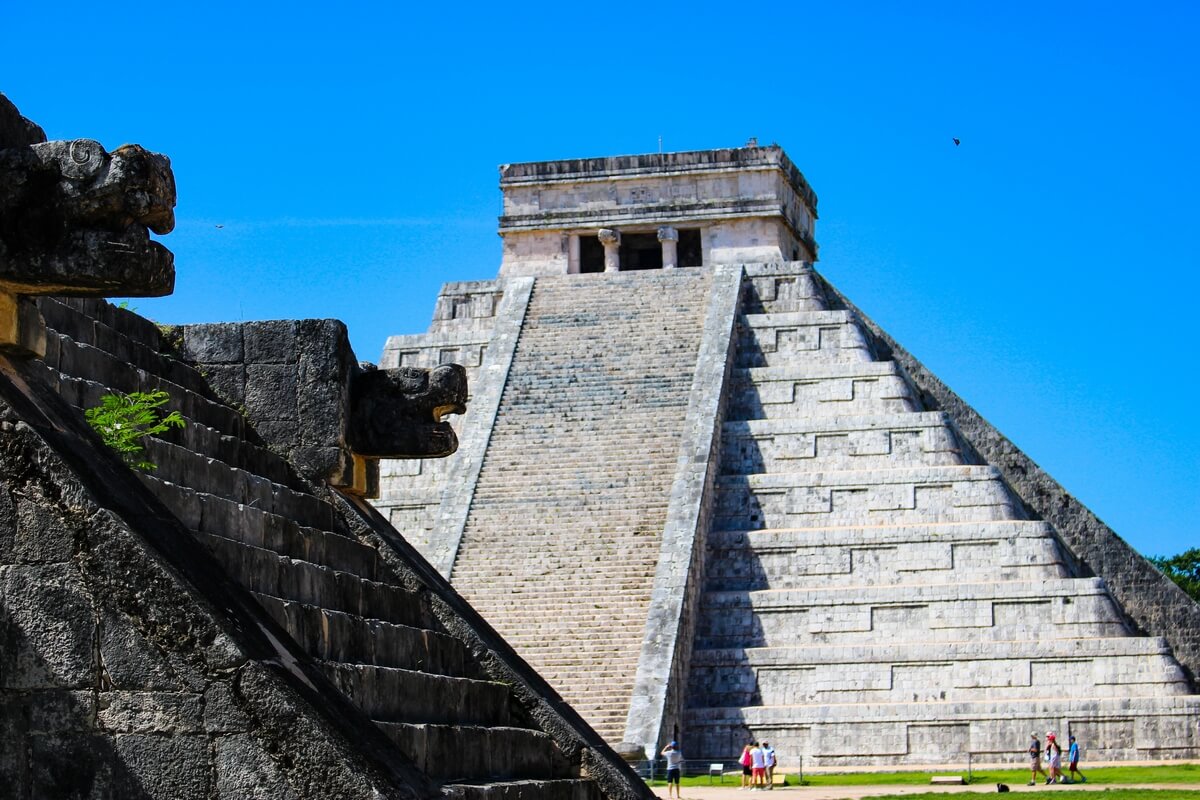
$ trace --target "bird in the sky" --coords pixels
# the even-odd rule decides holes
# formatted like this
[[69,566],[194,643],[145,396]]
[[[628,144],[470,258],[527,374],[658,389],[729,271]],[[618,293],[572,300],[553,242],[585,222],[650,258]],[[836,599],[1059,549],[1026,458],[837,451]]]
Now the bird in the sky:
[[[225,227],[223,224],[217,224],[214,226],[218,229],[221,229]],[[957,145],[957,141],[956,139],[956,143]]]
[[956,147],[960,145],[960,139],[959,139],[955,137],[952,140]]

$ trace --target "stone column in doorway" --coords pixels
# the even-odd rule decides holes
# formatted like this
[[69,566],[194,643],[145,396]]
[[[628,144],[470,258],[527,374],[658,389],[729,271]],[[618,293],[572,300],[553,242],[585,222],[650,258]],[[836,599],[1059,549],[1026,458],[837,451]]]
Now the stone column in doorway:
[[678,232],[674,227],[665,226],[658,228],[657,237],[662,247],[662,267],[665,269],[677,268],[677,247],[679,236]]
[[570,234],[568,240],[568,260],[567,273],[579,273],[581,270],[580,259],[580,238],[578,234]]
[[614,272],[619,270],[619,249],[621,237],[619,231],[612,229],[600,229],[597,235],[604,248],[604,272]]

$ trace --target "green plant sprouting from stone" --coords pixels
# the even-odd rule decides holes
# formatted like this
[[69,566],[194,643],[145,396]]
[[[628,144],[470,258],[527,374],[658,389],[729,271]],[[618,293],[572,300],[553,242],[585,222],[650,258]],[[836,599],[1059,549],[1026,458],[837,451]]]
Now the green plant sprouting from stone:
[[147,393],[135,392],[127,394],[113,393],[103,395],[100,406],[84,410],[86,420],[101,437],[106,445],[115,450],[129,466],[148,472],[155,469],[157,465],[143,458],[144,448],[141,440],[147,436],[160,434],[173,427],[183,428],[186,422],[177,410],[163,416],[158,409],[171,399],[166,391],[159,390]]

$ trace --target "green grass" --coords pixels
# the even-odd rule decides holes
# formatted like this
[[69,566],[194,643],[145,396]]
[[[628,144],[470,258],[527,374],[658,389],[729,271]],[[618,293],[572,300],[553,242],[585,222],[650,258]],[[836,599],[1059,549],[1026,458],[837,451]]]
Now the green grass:
[[[1161,766],[1084,768],[1083,774],[1087,776],[1089,784],[1108,786],[1144,783],[1200,783],[1200,764],[1178,764]],[[815,786],[925,785],[929,784],[931,776],[937,774],[967,774],[965,767],[958,770],[939,770],[935,772],[911,772],[805,773],[804,785]],[[1024,786],[1029,780],[1029,769],[973,770],[972,784],[1004,784]],[[681,782],[684,787],[709,785],[708,775],[684,777]],[[723,786],[736,787],[740,785],[740,774],[726,774]],[[788,785],[798,785],[797,775],[787,774]],[[652,786],[665,786],[665,779],[648,782]],[[1189,797],[1200,798],[1200,792],[1192,792]],[[715,780],[714,786],[722,785],[721,780]],[[1048,787],[1057,790],[1070,786]]]
[[[1096,800],[1140,800],[1144,798],[1151,800],[1200,800],[1200,791],[1192,790],[1152,790],[1111,788],[1099,793],[1092,792],[1080,795],[1081,800],[1092,798]],[[1042,796],[1060,795],[1064,792],[1071,792],[1072,786],[1057,786],[1055,787],[1045,787],[1044,791],[1030,790],[1022,791],[1019,796],[1028,797],[1035,794]],[[947,793],[924,793],[903,795],[904,800],[946,800]],[[895,796],[865,795],[860,800],[894,800]]]

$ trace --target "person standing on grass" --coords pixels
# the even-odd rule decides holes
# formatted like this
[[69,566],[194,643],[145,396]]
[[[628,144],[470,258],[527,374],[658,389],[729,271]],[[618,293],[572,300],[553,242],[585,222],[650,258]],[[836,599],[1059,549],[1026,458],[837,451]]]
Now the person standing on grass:
[[752,744],[746,744],[740,757],[739,762],[742,767],[742,784],[740,789],[745,789],[750,788],[750,783],[752,775],[752,759],[750,753],[752,748]]
[[774,786],[774,782],[773,775],[777,760],[774,748],[771,747],[768,742],[763,741],[762,746],[764,757],[766,776],[766,784],[767,788],[773,790]]
[[1036,732],[1031,733],[1031,741],[1027,751],[1030,759],[1031,779],[1028,784],[1030,786],[1036,786],[1039,773],[1045,777],[1046,774],[1041,765],[1041,757],[1042,753],[1040,741]]
[[1079,782],[1086,783],[1086,778],[1082,773],[1078,771],[1078,765],[1080,750],[1075,736],[1069,735],[1069,750],[1068,755],[1070,779],[1075,782],[1077,773]]
[[681,800],[680,789],[681,774],[683,762],[683,756],[676,741],[671,741],[661,753],[666,758],[667,774],[667,794],[668,800],[672,795],[672,787],[674,787],[674,796],[677,800]]
[[759,744],[755,742],[750,752],[752,764],[752,778],[753,790],[759,790],[765,786],[765,761],[763,751]]
[[1056,740],[1056,735],[1052,732],[1047,732],[1046,737],[1047,741],[1046,748],[1046,753],[1048,772],[1047,784],[1062,783],[1061,764],[1061,747]]

